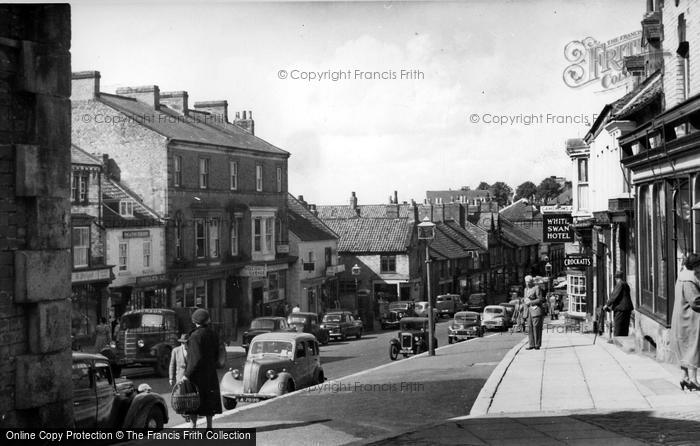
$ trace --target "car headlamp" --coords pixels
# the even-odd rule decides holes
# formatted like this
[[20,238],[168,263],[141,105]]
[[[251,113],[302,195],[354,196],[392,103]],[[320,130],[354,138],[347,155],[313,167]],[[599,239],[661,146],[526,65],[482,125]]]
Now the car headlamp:
[[271,369],[266,372],[267,379],[274,379],[277,377],[277,373],[275,370]]
[[117,346],[117,345],[116,341],[111,341],[110,344],[110,348],[116,348]]
[[145,343],[143,339],[139,339],[137,342],[137,346],[140,348],[143,348],[145,345]]
[[420,337],[416,336],[414,338],[415,341],[420,341]]
[[237,369],[232,369],[230,372],[233,378],[236,379],[240,379],[241,375],[240,371]]

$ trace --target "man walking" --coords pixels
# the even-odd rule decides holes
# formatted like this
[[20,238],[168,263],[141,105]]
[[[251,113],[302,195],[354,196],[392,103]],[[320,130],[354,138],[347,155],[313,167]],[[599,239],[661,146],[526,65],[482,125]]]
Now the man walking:
[[524,300],[523,300],[525,315],[528,321],[528,334],[529,344],[527,350],[535,349],[539,350],[541,345],[544,311],[542,307],[544,303],[539,286],[535,284],[532,276],[529,275],[525,277],[526,288],[524,292]]
[[614,336],[627,336],[629,332],[630,319],[633,306],[630,295],[630,288],[625,280],[625,276],[623,272],[617,271],[614,276],[615,280],[615,286],[610,295],[610,297],[603,309],[607,311],[613,311],[614,327]]

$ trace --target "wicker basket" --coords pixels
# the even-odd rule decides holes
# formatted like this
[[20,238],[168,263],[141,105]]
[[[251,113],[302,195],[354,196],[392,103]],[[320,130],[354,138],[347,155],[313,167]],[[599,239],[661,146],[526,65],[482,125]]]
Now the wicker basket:
[[199,392],[196,385],[189,380],[183,380],[177,383],[176,383],[171,392],[171,404],[174,411],[179,414],[191,414],[196,412],[200,405],[200,399]]

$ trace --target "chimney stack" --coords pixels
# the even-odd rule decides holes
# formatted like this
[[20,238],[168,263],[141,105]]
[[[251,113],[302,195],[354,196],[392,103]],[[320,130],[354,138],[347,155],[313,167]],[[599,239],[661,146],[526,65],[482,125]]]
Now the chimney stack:
[[131,87],[125,87],[116,89],[116,94],[119,95],[133,98],[140,102],[152,107],[157,110],[160,104],[160,91],[158,85],[147,85],[149,86]]
[[358,201],[357,199],[356,192],[352,191],[354,192],[351,192],[351,196],[349,202],[351,209],[356,210]]
[[392,201],[396,204],[398,204],[398,195],[396,189],[394,192],[394,201]]
[[174,91],[170,92],[160,92],[160,103],[177,112],[183,115],[187,115],[188,103],[188,93],[185,91]]
[[214,116],[223,123],[224,122],[228,122],[228,102],[225,100],[217,100],[213,101],[194,102],[194,109],[200,111],[207,112]]
[[79,101],[94,100],[99,96],[100,82],[100,71],[84,71],[80,72],[72,72],[71,101]]
[[250,134],[254,135],[254,123],[252,113],[252,111],[247,111],[243,110],[242,113],[242,120],[240,112],[236,112],[236,117],[234,121],[234,124],[240,127],[245,130]]

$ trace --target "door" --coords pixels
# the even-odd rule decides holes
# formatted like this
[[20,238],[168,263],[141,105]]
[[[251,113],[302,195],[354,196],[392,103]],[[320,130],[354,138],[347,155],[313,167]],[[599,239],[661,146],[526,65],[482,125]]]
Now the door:
[[306,342],[301,341],[297,341],[295,351],[292,374],[296,383],[296,387],[297,389],[305,387],[308,382],[308,354]]
[[96,398],[96,428],[107,428],[112,426],[110,418],[112,414],[112,408],[114,407],[115,389],[113,384],[110,366],[107,362],[98,361],[94,363],[93,372],[93,376]]
[[253,287],[252,290],[253,319],[254,318],[263,316],[263,287]]
[[92,385],[92,376],[89,363],[80,361],[82,362],[74,362],[72,366],[73,398],[73,407],[75,427],[81,429],[94,429],[96,426],[95,422],[97,413],[95,389]]

